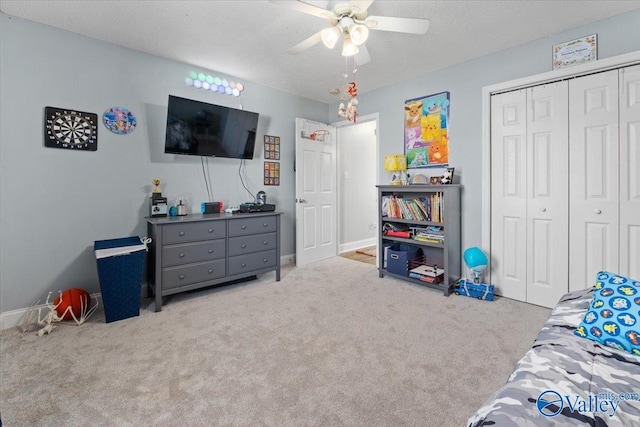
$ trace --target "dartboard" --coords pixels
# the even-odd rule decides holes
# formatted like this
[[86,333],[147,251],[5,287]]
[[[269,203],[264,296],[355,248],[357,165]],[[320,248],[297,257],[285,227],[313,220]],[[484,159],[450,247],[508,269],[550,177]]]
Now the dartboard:
[[97,150],[97,122],[98,118],[97,114],[63,109],[52,107],[45,107],[45,147],[95,151]]

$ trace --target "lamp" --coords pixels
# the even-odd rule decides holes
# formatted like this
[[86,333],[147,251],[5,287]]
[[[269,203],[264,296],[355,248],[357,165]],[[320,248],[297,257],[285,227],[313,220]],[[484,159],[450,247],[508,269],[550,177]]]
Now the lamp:
[[[403,154],[397,154],[395,155],[389,155],[385,156],[384,161],[384,165],[385,171],[394,173],[393,174],[392,180],[389,185],[403,185],[404,181],[402,178],[402,173],[407,170],[406,156]],[[398,171],[398,175],[394,174]]]
[[355,45],[358,46],[362,44],[367,40],[369,33],[369,29],[364,25],[355,23],[350,25],[348,31],[351,38],[351,42]]
[[347,32],[344,37],[343,45],[342,56],[352,56],[358,53],[359,51],[358,47],[354,44],[352,43],[350,35]]
[[482,250],[477,247],[472,247],[465,250],[464,255],[464,260],[469,270],[473,275],[473,283],[482,283],[482,275],[486,268],[488,264],[488,259]]
[[342,35],[342,30],[340,27],[335,26],[326,28],[321,31],[321,39],[323,43],[327,48],[332,49],[335,45],[337,41]]

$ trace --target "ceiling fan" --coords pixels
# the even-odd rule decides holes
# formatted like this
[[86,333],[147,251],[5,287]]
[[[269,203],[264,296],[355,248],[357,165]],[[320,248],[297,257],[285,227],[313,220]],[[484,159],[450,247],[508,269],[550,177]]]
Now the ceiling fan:
[[270,0],[272,3],[290,8],[300,12],[326,19],[331,26],[322,30],[287,50],[290,54],[298,54],[322,41],[325,46],[332,49],[341,37],[343,37],[342,56],[355,56],[355,62],[360,66],[372,60],[364,43],[367,39],[370,30],[377,30],[416,34],[425,34],[429,28],[430,20],[417,18],[406,18],[382,16],[368,16],[367,10],[374,0],[329,1],[325,2],[316,1],[313,3],[326,4],[326,8],[319,7],[304,1],[276,0]]

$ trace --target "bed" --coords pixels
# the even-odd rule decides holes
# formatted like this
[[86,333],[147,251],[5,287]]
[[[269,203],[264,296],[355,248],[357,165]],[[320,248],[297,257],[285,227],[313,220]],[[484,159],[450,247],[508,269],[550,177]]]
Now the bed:
[[[468,421],[468,427],[493,426],[624,426],[640,426],[640,356],[604,345],[575,335],[574,331],[580,326],[593,300],[594,288],[569,293],[563,296],[552,312],[531,348],[516,365],[506,384],[493,395]],[[633,308],[640,316],[640,305]],[[640,330],[640,325],[636,323],[635,328]],[[640,299],[636,299],[636,304],[640,304]]]

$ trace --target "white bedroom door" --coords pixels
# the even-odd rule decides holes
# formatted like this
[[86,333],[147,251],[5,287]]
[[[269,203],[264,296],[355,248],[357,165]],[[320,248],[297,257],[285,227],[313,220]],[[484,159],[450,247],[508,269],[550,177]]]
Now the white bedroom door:
[[569,211],[568,159],[569,155],[568,138],[568,82],[562,81],[529,88],[527,92],[527,230],[526,246],[527,256],[527,277],[526,302],[547,307],[554,307],[562,295],[568,291],[569,232]]
[[619,266],[621,274],[634,278],[640,278],[640,65],[620,69],[619,112],[620,120],[619,130],[620,136],[620,256]]
[[570,160],[570,242],[571,254],[569,266],[570,273],[569,286],[570,291],[586,288],[595,284],[595,274],[602,269],[618,273],[619,225],[619,178],[618,109],[618,70],[612,70],[571,80],[569,84]]
[[330,125],[311,121],[306,119],[296,118],[295,126],[296,138],[295,162],[296,166],[295,180],[296,228],[296,265],[301,266],[337,255],[337,189],[336,128]]
[[491,278],[498,295],[526,302],[526,221],[527,209],[526,200],[527,196],[526,179],[526,123],[526,89],[491,96],[491,192],[492,196],[491,213]]

